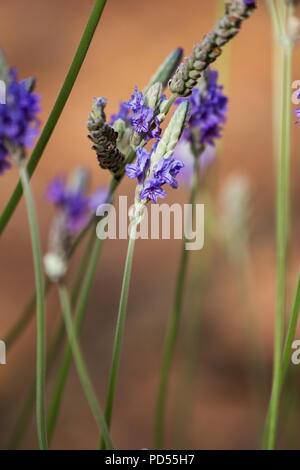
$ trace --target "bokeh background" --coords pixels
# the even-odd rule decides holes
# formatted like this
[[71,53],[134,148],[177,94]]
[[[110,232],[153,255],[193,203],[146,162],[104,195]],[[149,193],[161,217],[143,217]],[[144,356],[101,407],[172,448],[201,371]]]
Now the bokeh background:
[[[248,176],[253,190],[251,217],[250,268],[247,275],[247,290],[241,293],[241,285],[223,246],[207,236],[204,250],[192,252],[180,333],[172,374],[167,413],[166,446],[170,448],[225,449],[254,448],[259,446],[271,378],[276,282],[274,159],[272,153],[272,44],[270,23],[264,1],[258,0],[259,7],[227,50],[223,59],[217,64],[230,101],[228,118],[217,162],[209,176],[209,192],[218,208],[220,191],[228,176],[238,173]],[[119,101],[128,99],[135,85],[142,88],[165,57],[177,46],[182,46],[186,54],[214,24],[221,2],[200,0],[150,0],[109,0],[77,82],[32,181],[38,211],[44,250],[53,210],[44,198],[47,182],[59,172],[68,172],[77,165],[86,165],[91,171],[91,188],[108,183],[109,175],[99,168],[86,136],[86,121],[93,97],[103,95],[108,98],[108,113],[116,112]],[[154,409],[163,342],[171,307],[181,244],[177,239],[137,242],[113,420],[112,433],[117,446],[123,449],[152,448]],[[10,65],[18,67],[21,77],[33,76],[37,77],[37,90],[42,96],[41,122],[45,123],[67,71],[93,4],[93,0],[51,0],[12,0],[0,4],[1,45]],[[104,403],[112,349],[112,344],[127,245],[126,241],[109,240],[105,243],[81,334],[81,343],[100,401]],[[3,339],[20,314],[23,305],[32,293],[34,286],[30,242],[23,200],[1,239],[0,287],[1,293],[0,338]],[[34,375],[35,365],[35,327],[34,321],[9,352],[6,366],[0,366],[0,446],[4,449]],[[72,366],[52,446],[56,449],[91,449],[97,446],[99,435]],[[299,129],[293,125],[292,164],[292,240],[290,256],[290,296],[294,288],[299,263],[300,197],[298,148],[300,144]],[[249,295],[253,313],[250,321],[261,348],[258,362],[264,369],[257,386],[262,390],[259,400],[254,399],[248,380],[246,347],[249,316]],[[295,406],[281,425],[282,435],[279,446],[299,447],[299,404]],[[52,337],[60,316],[56,292],[49,294],[47,309],[48,338]],[[1,178],[0,209],[4,207],[18,178],[14,169]],[[37,448],[34,418],[20,448],[28,449]],[[187,189],[169,192],[169,202],[187,201]],[[125,179],[118,192],[133,197],[134,183]],[[300,79],[299,54],[296,50],[293,79]],[[47,390],[50,397],[57,371],[56,367],[49,380]],[[297,387],[299,370],[294,366]],[[213,220],[218,223],[217,212]]]

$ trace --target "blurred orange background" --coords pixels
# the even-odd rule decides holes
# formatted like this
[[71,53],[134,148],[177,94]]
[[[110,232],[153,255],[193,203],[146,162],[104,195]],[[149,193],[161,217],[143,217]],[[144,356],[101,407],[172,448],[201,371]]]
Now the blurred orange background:
[[[258,420],[247,379],[244,318],[248,300],[241,302],[234,273],[223,247],[209,241],[201,252],[192,252],[179,341],[177,347],[168,399],[166,448],[223,449],[255,448],[259,446],[270,387],[276,291],[275,184],[274,161],[272,153],[272,40],[270,20],[264,2],[258,1],[259,8],[245,24],[215,68],[222,67],[226,93],[229,97],[229,112],[217,164],[210,176],[213,197],[218,201],[219,191],[228,175],[238,173],[248,176],[253,187],[251,245],[252,268],[252,296],[256,312],[255,329],[262,342],[261,360],[265,368],[262,386],[265,390],[260,403]],[[44,250],[53,210],[44,197],[47,182],[59,172],[68,172],[81,163],[90,168],[93,188],[109,181],[109,175],[99,168],[87,137],[86,123],[93,96],[108,97],[108,113],[116,112],[119,102],[128,99],[135,85],[142,88],[165,57],[176,47],[183,46],[186,55],[213,25],[221,2],[200,0],[154,0],[141,2],[137,0],[109,0],[74,88],[32,181],[37,206]],[[171,309],[181,244],[179,240],[137,242],[111,435],[119,449],[152,448],[154,406],[165,331]],[[51,0],[12,0],[0,4],[1,46],[10,65],[18,68],[21,77],[37,77],[37,90],[42,96],[41,122],[45,123],[67,72],[93,4],[93,0]],[[104,246],[80,338],[86,360],[101,403],[104,404],[112,350],[112,344],[127,245],[126,241],[108,240]],[[1,298],[0,339],[3,339],[20,314],[22,307],[33,291],[34,285],[31,250],[26,213],[23,200],[0,240],[1,259],[0,274]],[[6,366],[0,366],[0,446],[4,449],[35,372],[35,327],[34,321],[9,352]],[[52,445],[53,449],[91,449],[97,446],[98,432],[82,391],[74,367],[72,367]],[[299,127],[292,126],[292,240],[290,258],[290,297],[294,289],[299,263],[300,210],[299,160],[296,152],[300,144]],[[53,334],[60,315],[57,297],[53,291],[48,299],[47,311],[48,338]],[[13,169],[1,178],[0,209],[4,208],[17,180],[17,172]],[[290,441],[281,440],[280,445],[299,447],[299,402],[289,421]],[[21,447],[27,449],[38,447],[34,418]],[[187,191],[183,188],[170,192],[168,198],[169,203],[187,200]],[[133,199],[134,183],[126,178],[119,189],[119,194],[128,194]],[[295,52],[293,79],[300,79],[299,48]],[[51,397],[57,371],[56,367],[49,380],[47,391]]]

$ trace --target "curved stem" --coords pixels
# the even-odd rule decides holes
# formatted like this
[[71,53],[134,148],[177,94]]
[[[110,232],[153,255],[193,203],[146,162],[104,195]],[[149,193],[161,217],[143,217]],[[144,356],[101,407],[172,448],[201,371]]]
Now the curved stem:
[[[185,244],[186,240],[184,240],[182,246],[181,256],[176,285],[173,310],[169,320],[169,324],[166,337],[161,368],[156,405],[155,421],[154,444],[154,448],[158,450],[163,448],[164,422],[164,418],[166,403],[167,391],[171,365],[178,333],[183,297],[187,269],[188,255],[188,250],[185,249]],[[197,161],[195,158],[195,165],[189,203],[192,207],[195,203],[198,183],[198,174]],[[189,216],[192,217],[192,211],[190,211]]]
[[[8,441],[7,448],[11,450],[16,450],[18,447],[27,429],[32,416],[35,399],[35,393],[36,381],[34,380],[30,387],[20,414],[17,419],[10,437]],[[77,270],[71,289],[71,305],[74,306],[77,300],[78,295],[81,283],[85,274],[93,246],[96,240],[94,231],[92,231],[86,247],[80,261],[78,270]],[[64,321],[61,319],[53,338],[51,341],[47,354],[46,363],[46,378],[48,377],[55,363],[60,351],[65,335]],[[33,311],[35,311],[35,302],[33,306]],[[53,284],[49,284],[50,287]]]
[[[47,121],[39,139],[33,151],[27,167],[29,177],[31,177],[35,170],[46,146],[60,117],[66,103],[69,97],[84,60],[107,0],[96,0],[94,6],[71,65],[61,89],[56,101]],[[0,234],[2,233],[10,219],[19,202],[22,195],[22,186],[19,181],[11,197],[0,218]]]
[[71,348],[78,374],[85,394],[96,421],[102,434],[107,447],[110,449],[114,448],[107,426],[100,408],[92,385],[80,349],[77,339],[77,334],[73,325],[70,302],[66,287],[63,283],[59,283],[58,288],[62,311],[66,328],[68,335]]
[[[136,225],[133,225],[131,235],[129,240],[123,278],[117,322],[113,349],[113,353],[110,373],[105,410],[105,419],[109,429],[110,427],[113,407],[116,383],[123,335],[124,329],[128,296],[129,291],[131,274],[136,232]],[[105,449],[105,443],[102,437],[100,444],[100,449]]]
[[37,318],[37,354],[36,377],[36,394],[37,416],[37,423],[39,443],[40,449],[44,450],[48,448],[47,440],[45,414],[45,314],[44,291],[44,282],[40,243],[39,233],[34,204],[26,168],[21,164],[19,168],[20,179],[22,184],[26,203],[30,228],[34,265],[36,292]]
[[[68,344],[65,349],[55,385],[50,404],[47,423],[47,430],[49,442],[51,441],[55,427],[59,411],[61,401],[72,359],[72,352],[70,344]],[[96,239],[87,269],[78,300],[74,322],[74,328],[77,335],[79,331],[84,317],[87,302],[97,267],[102,246],[102,240]]]

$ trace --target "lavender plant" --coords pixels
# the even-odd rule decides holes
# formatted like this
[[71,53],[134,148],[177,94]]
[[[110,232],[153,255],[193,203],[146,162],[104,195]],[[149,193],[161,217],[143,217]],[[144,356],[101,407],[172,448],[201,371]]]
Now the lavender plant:
[[[238,33],[242,23],[251,13],[255,6],[255,1],[235,0],[226,6],[226,12],[213,29],[194,49],[193,53],[177,69],[183,50],[176,49],[154,75],[143,92],[135,89],[131,99],[121,104],[119,112],[107,122],[105,111],[106,101],[103,97],[94,100],[87,126],[100,167],[111,172],[112,180],[104,202],[111,202],[114,193],[125,173],[130,179],[136,178],[135,209],[131,216],[131,229],[122,287],[104,419],[95,396],[78,343],[78,335],[102,246],[102,240],[91,241],[85,273],[79,281],[82,285],[76,305],[74,323],[71,315],[73,304],[70,300],[65,278],[70,256],[87,231],[94,226],[95,217],[89,214],[104,196],[102,190],[91,197],[86,196],[83,189],[85,177],[82,170],[70,184],[60,177],[50,184],[47,197],[58,207],[51,231],[49,249],[44,259],[45,268],[49,283],[57,283],[61,307],[69,341],[59,373],[48,420],[48,435],[52,435],[72,355],[88,401],[102,433],[101,448],[114,448],[109,434],[129,289],[135,239],[147,205],[151,201],[156,204],[159,198],[165,198],[167,185],[175,189],[179,186],[177,178],[184,166],[182,160],[174,158],[174,152],[180,138],[189,144],[194,157],[191,203],[195,201],[198,178],[198,164],[207,145],[212,146],[216,138],[220,137],[220,125],[224,123],[227,100],[217,82],[217,75],[207,68],[221,53],[221,48]],[[25,163],[25,148],[36,132],[37,124],[38,100],[33,93],[34,81],[30,80],[21,84],[17,82],[17,76],[10,72],[5,77],[9,84],[8,89],[14,99],[7,103],[6,110],[13,124],[5,127],[6,115],[0,130],[0,166],[2,173],[10,166],[10,157],[17,164],[27,205],[31,231],[36,279],[36,303],[38,314],[38,325],[37,378],[36,383],[38,428],[40,447],[46,449],[48,445],[45,417],[45,319],[44,304],[45,290],[37,225],[29,181],[59,118],[77,76],[106,1],[97,0],[71,67],[56,103],[30,159],[27,170]],[[174,317],[177,324],[173,329],[171,342],[167,346],[169,367],[176,338],[186,268],[186,253],[183,252],[175,300]],[[0,232],[4,229],[19,201],[22,191],[19,183],[2,215],[0,222]],[[177,107],[163,135],[161,125],[178,96]],[[172,94],[168,99],[162,92],[167,83]],[[164,369],[164,380],[167,384],[168,370]],[[30,312],[35,311],[33,301]],[[21,122],[24,128],[16,129]],[[152,145],[146,150],[148,142]]]

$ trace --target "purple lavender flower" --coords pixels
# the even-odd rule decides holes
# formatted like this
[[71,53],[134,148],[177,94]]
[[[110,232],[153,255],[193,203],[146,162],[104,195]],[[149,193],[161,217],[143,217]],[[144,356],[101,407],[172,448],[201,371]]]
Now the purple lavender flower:
[[[218,72],[209,70],[206,75],[204,83],[200,84],[200,88],[194,88],[189,98],[191,105],[191,115],[187,126],[175,150],[174,157],[182,159],[186,165],[180,176],[184,183],[189,185],[192,179],[194,163],[194,159],[198,157],[199,161],[200,175],[202,177],[206,169],[213,161],[215,157],[215,153],[214,148],[216,139],[221,137],[222,124],[226,122],[227,105],[228,101],[227,97],[223,93],[223,87],[218,84]],[[179,98],[176,103],[182,102],[185,99]]]
[[135,86],[134,92],[132,95],[130,100],[124,103],[135,113],[136,113],[142,110],[145,106],[144,100],[143,93],[137,91],[137,87]]
[[[218,84],[218,72],[211,70],[207,73],[205,90],[203,92],[198,88],[193,88],[191,96],[189,98],[192,106],[191,110],[191,114],[188,125],[183,134],[182,138],[194,145],[195,143],[200,146],[208,144],[214,146],[216,138],[221,138],[222,124],[226,122],[226,118],[228,98],[223,93],[223,87]],[[198,135],[199,137],[197,142],[195,142],[195,129],[199,130]],[[182,102],[183,98],[179,98],[176,103]]]
[[64,177],[63,176],[59,176],[52,180],[52,181],[49,185],[47,191],[47,199],[52,203],[55,205],[63,205],[65,201],[66,187],[66,181]]
[[[146,106],[143,93],[138,91],[136,86],[130,100],[120,104],[119,111],[118,113],[111,116],[110,122],[111,126],[118,118],[123,119],[126,123],[131,125],[136,133],[144,136],[146,142],[152,139],[159,139],[161,132],[160,123],[155,115],[154,110]],[[166,99],[165,95],[162,95],[161,102]]]
[[129,123],[129,119],[130,107],[125,103],[120,103],[118,113],[111,115],[110,122],[111,127],[118,119],[121,119],[127,123]]
[[80,231],[86,224],[91,213],[94,212],[99,205],[104,202],[107,192],[103,187],[98,188],[92,195],[87,196],[80,186],[76,191],[68,185],[65,178],[61,176],[57,176],[49,185],[46,196],[48,200],[64,213],[67,221],[67,227],[71,235],[74,235]]
[[298,118],[296,122],[295,120],[295,124],[300,123],[300,108],[296,108],[298,109],[294,109],[296,110],[294,111],[297,118]]
[[156,203],[158,198],[162,198],[166,197],[166,191],[161,187],[163,183],[161,180],[153,178],[149,178],[146,182],[143,189],[140,194],[140,198],[143,199],[149,199]]
[[5,104],[0,105],[0,173],[2,173],[11,165],[7,159],[9,154],[7,148],[8,144],[14,147],[31,147],[38,133],[39,123],[37,115],[40,110],[40,96],[29,89],[27,80],[18,81],[17,72],[15,69],[11,69],[8,74],[8,80],[6,102]]
[[127,165],[125,171],[127,176],[131,179],[137,178],[138,182],[138,184],[142,184],[144,180],[145,176],[150,164],[150,155],[148,151],[144,149],[140,148],[137,151],[137,156],[136,163]]
[[146,134],[149,132],[151,123],[153,119],[154,113],[154,111],[150,108],[146,108],[145,106],[142,108],[131,117],[131,124],[135,131],[139,134]]
[[154,168],[154,178],[158,180],[163,184],[165,183],[170,185],[172,188],[177,189],[178,183],[175,178],[183,167],[184,167],[184,163],[181,161],[176,161],[172,156],[166,159],[162,157],[158,163]]
[[256,3],[256,0],[243,0],[243,3],[247,5],[253,5],[253,7]]

